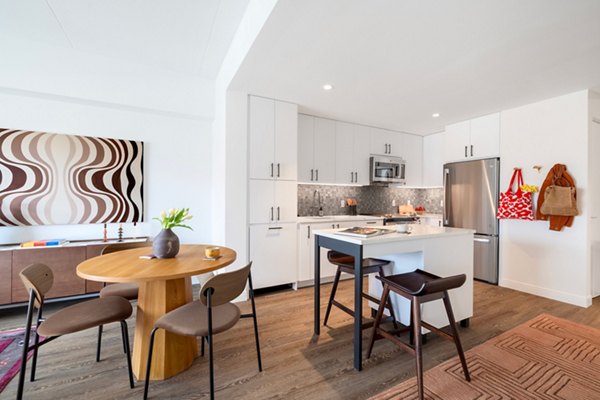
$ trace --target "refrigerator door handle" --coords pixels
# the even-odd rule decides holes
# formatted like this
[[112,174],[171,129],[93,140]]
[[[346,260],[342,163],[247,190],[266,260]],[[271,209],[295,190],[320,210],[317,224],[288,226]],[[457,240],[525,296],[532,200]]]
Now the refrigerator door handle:
[[443,215],[444,225],[447,225],[449,221],[448,220],[448,214],[447,210],[448,204],[447,199],[448,201],[449,196],[447,196],[448,185],[447,184],[448,178],[450,171],[448,168],[445,168],[444,171],[443,183],[444,189],[444,200]]
[[491,241],[488,239],[478,238],[474,238],[474,241],[479,242],[488,243]]

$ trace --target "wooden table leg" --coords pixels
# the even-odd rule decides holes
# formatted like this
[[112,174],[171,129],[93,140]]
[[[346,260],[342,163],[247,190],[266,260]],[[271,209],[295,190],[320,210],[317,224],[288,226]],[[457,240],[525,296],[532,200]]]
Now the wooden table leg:
[[[157,319],[166,313],[182,305],[192,301],[191,277],[161,281],[140,282],[132,360],[133,372],[139,380],[144,380],[146,371],[149,341],[150,334]],[[154,349],[151,374],[151,380],[163,380],[175,375],[189,368],[197,354],[197,344],[196,337],[181,336],[159,330],[155,337]]]

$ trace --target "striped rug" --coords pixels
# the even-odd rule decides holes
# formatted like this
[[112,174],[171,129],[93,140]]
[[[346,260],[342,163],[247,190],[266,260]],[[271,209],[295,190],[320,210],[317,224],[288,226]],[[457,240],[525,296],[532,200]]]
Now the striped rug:
[[[465,382],[458,356],[424,373],[425,398],[438,400],[503,399],[600,399],[600,330],[548,315],[543,314],[530,321],[516,327],[470,350],[465,354],[471,375],[471,382]],[[393,388],[371,398],[370,400],[408,400],[417,398],[416,378],[412,378]]]

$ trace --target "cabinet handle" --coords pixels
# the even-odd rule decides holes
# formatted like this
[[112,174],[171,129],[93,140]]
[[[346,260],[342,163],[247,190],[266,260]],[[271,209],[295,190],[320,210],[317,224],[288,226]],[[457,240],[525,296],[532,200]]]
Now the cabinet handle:
[[376,221],[367,221],[366,224],[368,225],[375,224],[378,222]]
[[314,171],[315,170],[311,169],[311,181],[314,181]]
[[338,223],[336,227],[339,228],[340,227]]
[[307,238],[310,239],[311,233],[311,227],[310,225],[306,228],[308,228],[307,231]]
[[355,173],[351,172],[351,183],[355,182],[354,181],[354,174]]
[[388,145],[386,142],[385,147],[385,154],[388,154]]
[[274,207],[271,207],[271,221],[273,221],[274,216],[273,212],[274,214]]
[[355,183],[359,182],[358,181],[358,174],[359,173],[355,172]]
[[279,222],[280,218],[280,208],[281,207],[277,206],[277,219]]
[[468,156],[467,151],[467,146],[464,146],[465,152],[464,154],[466,158]]
[[335,224],[332,224],[332,229],[335,229]]
[[273,177],[274,175],[274,164],[272,163],[270,164],[271,170],[270,176]]
[[280,163],[277,163],[277,177],[280,177]]
[[268,230],[280,230],[284,228],[281,227],[269,227]]
[[392,154],[392,146],[393,145],[389,144],[389,154]]
[[473,156],[473,145],[470,145],[470,155]]
[[319,171],[317,168],[315,171],[315,175],[316,179],[314,180],[319,181]]

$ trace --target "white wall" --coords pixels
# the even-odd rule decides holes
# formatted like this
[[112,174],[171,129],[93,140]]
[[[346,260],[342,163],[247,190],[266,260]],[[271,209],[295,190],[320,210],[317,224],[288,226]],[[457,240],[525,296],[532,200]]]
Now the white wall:
[[[179,117],[158,112],[135,110],[128,107],[92,105],[85,101],[67,100],[60,96],[44,95],[24,92],[20,94],[0,89],[0,127],[92,136],[140,140],[145,143],[144,164],[144,203],[145,222],[138,227],[140,235],[153,236],[161,229],[157,221],[150,221],[152,217],[158,216],[161,210],[173,207],[189,207],[194,217],[190,222],[195,231],[179,228],[175,230],[183,242],[210,242],[211,222],[211,124],[203,118]],[[11,227],[0,227],[0,244],[15,243],[36,239],[60,238],[75,239],[96,239],[102,237],[102,225],[88,225]],[[125,224],[124,235],[130,237],[133,233],[132,224]],[[116,237],[118,225],[110,225],[109,236]]]
[[[589,279],[588,219],[590,211],[587,197],[589,192],[588,167],[588,91],[582,91],[501,112],[501,171],[500,190],[505,191],[514,167],[522,167],[525,183],[541,185],[551,167],[556,163],[566,164],[568,171],[576,181],[580,215],[576,217],[571,228],[565,228],[560,232],[548,230],[548,221],[535,221],[501,220],[500,225],[500,285],[582,306],[589,306],[591,302]],[[533,169],[533,165],[542,165],[543,169],[539,174]]]
[[444,132],[440,132],[423,137],[423,186],[428,187],[438,187],[443,186],[443,171],[444,157],[443,146]]

